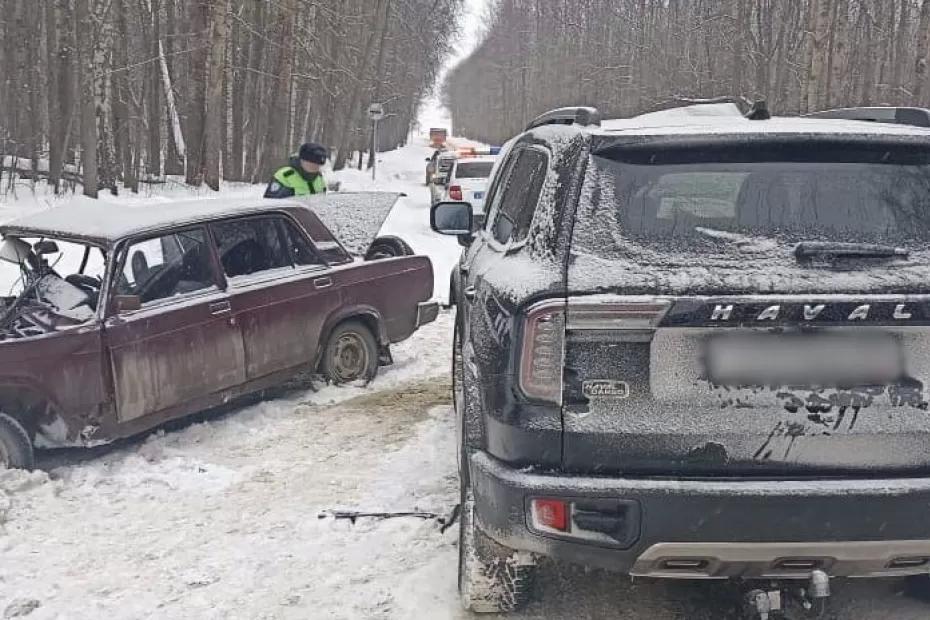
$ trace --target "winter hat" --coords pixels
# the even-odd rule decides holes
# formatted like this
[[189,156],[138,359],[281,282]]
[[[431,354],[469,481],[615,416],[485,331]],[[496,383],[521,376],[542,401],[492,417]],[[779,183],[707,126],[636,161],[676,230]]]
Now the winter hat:
[[299,159],[321,165],[325,164],[326,160],[328,156],[327,149],[321,145],[316,143],[305,143],[300,147],[299,154]]

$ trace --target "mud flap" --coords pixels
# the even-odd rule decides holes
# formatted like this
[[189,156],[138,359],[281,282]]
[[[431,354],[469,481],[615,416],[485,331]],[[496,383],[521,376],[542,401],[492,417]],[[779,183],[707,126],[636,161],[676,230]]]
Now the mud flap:
[[379,348],[379,355],[378,364],[383,367],[393,365],[394,361],[389,345],[384,345]]

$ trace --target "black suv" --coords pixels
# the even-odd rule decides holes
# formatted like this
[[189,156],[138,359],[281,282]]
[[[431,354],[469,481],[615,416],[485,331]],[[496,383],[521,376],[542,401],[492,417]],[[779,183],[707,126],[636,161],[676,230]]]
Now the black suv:
[[[433,230],[458,236],[466,250],[453,276],[452,294],[459,308],[454,343],[454,400],[459,421],[462,506],[459,585],[466,607],[476,611],[506,611],[524,604],[539,555],[646,577],[802,582],[808,597],[826,598],[831,577],[912,576],[930,571],[930,396],[924,382],[930,379],[930,128],[930,112],[917,109],[846,109],[799,118],[772,118],[762,105],[745,114],[732,103],[687,107],[603,123],[594,108],[564,108],[544,115],[508,144],[490,182],[484,227],[473,231],[468,203],[439,203],[431,213]],[[778,604],[780,593],[756,592],[759,612]]]

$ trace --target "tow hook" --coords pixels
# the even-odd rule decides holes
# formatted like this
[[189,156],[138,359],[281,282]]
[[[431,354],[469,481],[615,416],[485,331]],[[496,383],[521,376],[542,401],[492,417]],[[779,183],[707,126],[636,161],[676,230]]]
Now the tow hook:
[[802,606],[808,611],[812,609],[820,616],[826,607],[826,601],[831,595],[830,578],[823,570],[813,570],[810,577],[808,590],[802,598]]

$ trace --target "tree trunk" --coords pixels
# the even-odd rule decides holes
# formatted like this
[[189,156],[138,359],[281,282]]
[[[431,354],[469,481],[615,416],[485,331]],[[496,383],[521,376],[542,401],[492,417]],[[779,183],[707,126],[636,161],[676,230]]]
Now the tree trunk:
[[220,169],[225,115],[224,78],[225,55],[227,43],[229,0],[213,0],[210,22],[210,51],[208,56],[206,76],[205,108],[204,113],[206,126],[205,135],[204,157],[205,165],[204,179],[207,185],[215,191],[219,191]]
[[815,111],[823,108],[827,100],[827,93],[826,89],[829,48],[829,38],[831,15],[831,0],[811,0],[814,22],[812,32],[812,46],[811,61],[809,73],[809,88],[807,106],[807,111]]
[[928,52],[930,52],[930,0],[923,0],[921,7],[918,35],[917,51],[914,76],[911,89],[913,96],[913,101],[915,105],[924,105],[924,91],[927,84],[927,66],[930,61],[928,57]]
[[97,134],[94,94],[94,47],[93,36],[94,28],[90,3],[94,0],[75,0],[75,16],[80,65],[79,77],[80,81],[81,139],[83,178],[83,193],[92,198],[98,198]]
[[277,165],[286,158],[290,147],[287,143],[287,133],[294,49],[294,34],[293,23],[297,5],[296,0],[282,0],[278,24],[279,35],[273,94],[270,110],[270,127],[266,134],[261,155],[260,178],[270,177]]

